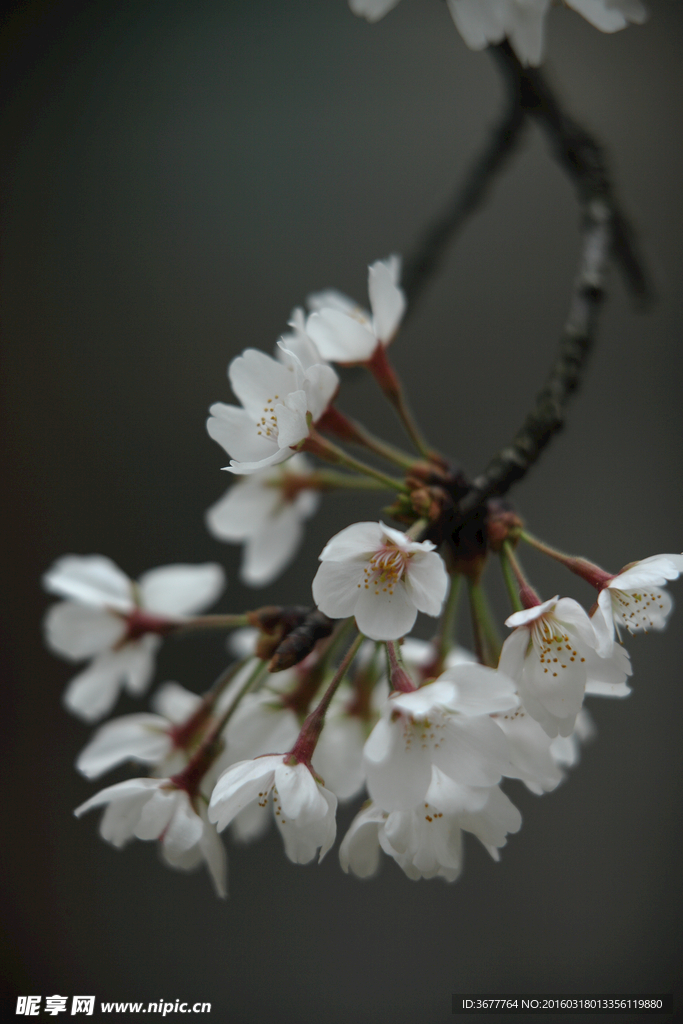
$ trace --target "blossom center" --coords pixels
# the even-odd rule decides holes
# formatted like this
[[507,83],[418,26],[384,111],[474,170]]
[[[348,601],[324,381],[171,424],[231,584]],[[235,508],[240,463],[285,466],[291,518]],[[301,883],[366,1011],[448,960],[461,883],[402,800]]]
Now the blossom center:
[[431,716],[423,719],[416,719],[409,715],[397,715],[400,721],[405,752],[416,751],[429,751],[436,752],[445,738],[446,719],[444,715],[433,709]]
[[369,590],[373,589],[376,596],[382,593],[393,594],[394,589],[401,581],[406,572],[411,555],[392,544],[387,544],[373,554],[364,568],[364,577],[363,582],[364,588]]
[[655,628],[654,617],[660,617],[662,613],[666,614],[663,592],[657,588],[650,591],[623,591],[616,588],[610,588],[613,612],[618,623],[622,624],[630,632],[640,629],[647,631],[648,627]]
[[561,670],[565,670],[578,662],[585,663],[585,658],[580,656],[578,650],[571,644],[569,636],[559,622],[552,616],[544,616],[534,622],[532,629],[532,640],[545,674],[551,673],[554,677],[558,676]]
[[260,419],[256,421],[257,434],[261,436],[267,437],[274,441],[278,441],[279,431],[277,417],[275,410],[275,402],[279,402],[279,395],[276,394],[272,397],[265,398],[266,403],[263,409],[263,413]]

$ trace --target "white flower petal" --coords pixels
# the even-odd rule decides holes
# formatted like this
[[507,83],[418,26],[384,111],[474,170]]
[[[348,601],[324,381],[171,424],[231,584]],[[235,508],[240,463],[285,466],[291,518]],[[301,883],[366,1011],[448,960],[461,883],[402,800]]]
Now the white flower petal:
[[156,691],[151,700],[151,705],[156,713],[176,725],[184,723],[198,708],[202,700],[198,695],[189,691],[176,682],[166,682]]
[[238,813],[231,822],[231,834],[235,841],[242,843],[250,843],[262,837],[268,829],[272,816],[271,802],[269,798],[265,804],[254,802]]
[[304,533],[301,517],[296,508],[291,505],[282,506],[278,516],[260,532],[251,537],[246,543],[240,575],[243,582],[254,587],[264,586],[276,579],[291,562],[299,549]]
[[383,543],[384,532],[381,525],[375,522],[362,522],[350,525],[335,535],[325,546],[320,556],[321,561],[331,561],[340,562],[352,559],[363,560]]
[[[354,609],[358,629],[368,637],[377,641],[397,639],[403,636],[411,630],[417,616],[417,609],[404,585],[399,583],[394,588],[394,593],[384,592],[371,584],[367,591],[364,586],[357,590],[358,596]],[[323,606],[318,602],[322,610],[329,614]]]
[[306,330],[317,346],[324,359],[342,363],[367,361],[373,354],[378,344],[378,340],[370,329],[354,317],[334,309],[327,308],[310,315],[307,321]]
[[342,800],[349,800],[360,792],[364,784],[364,773],[362,765],[362,753],[366,735],[365,724],[359,717],[328,713],[325,724],[313,756],[313,766],[316,772],[324,781],[326,787]]
[[302,764],[292,766],[281,763],[275,771],[274,785],[277,790],[284,814],[289,818],[295,819],[302,825],[317,820],[326,813],[327,803],[321,793],[321,789],[306,766]]
[[212,534],[221,540],[234,541],[243,541],[255,535],[267,525],[268,521],[275,513],[282,500],[281,490],[275,486],[268,486],[266,481],[275,477],[273,471],[260,474],[255,474],[233,484],[222,498],[207,510],[206,517],[207,526]]
[[119,693],[125,672],[125,660],[122,655],[122,651],[106,651],[95,659],[88,667],[71,680],[63,696],[63,704],[72,713],[88,722],[93,722],[103,717],[113,708]]
[[[170,823],[180,802],[185,795],[175,788],[165,788],[159,787],[152,795],[142,808],[139,820],[134,832],[135,836],[142,840],[158,839]],[[168,780],[163,780],[165,784]]]
[[177,564],[157,568],[146,573],[141,577],[139,583],[142,602],[145,609],[158,615],[179,616],[190,615],[202,611],[215,602],[225,586],[225,575],[221,566],[215,562],[197,565]]
[[355,817],[340,846],[339,853],[340,864],[345,873],[351,872],[359,878],[368,878],[376,874],[379,867],[380,851],[378,836],[378,827],[384,822],[386,814],[374,804],[370,804]]
[[229,467],[225,467],[228,471],[236,475],[244,475],[261,472],[263,470],[281,463],[293,456],[293,449],[285,447],[281,449],[276,448],[271,455],[255,462],[239,462],[232,459]]
[[332,618],[345,618],[353,614],[357,602],[358,586],[363,584],[363,567],[361,562],[343,562],[323,561],[319,567],[312,583],[312,595],[317,606],[326,614]]
[[406,576],[406,586],[413,601],[418,610],[431,616],[439,616],[448,589],[449,579],[443,560],[436,552],[420,552],[413,555]]
[[205,826],[201,819],[192,807],[187,792],[179,792],[176,801],[175,810],[162,838],[163,845],[170,858],[178,857],[198,844],[202,837]]
[[59,559],[43,577],[43,584],[46,590],[57,595],[99,607],[107,607],[121,611],[131,611],[134,605],[130,580],[110,559],[100,555],[82,556],[68,555]]
[[239,462],[260,462],[278,450],[276,441],[259,432],[258,420],[253,419],[243,408],[216,402],[210,409],[211,415],[206,424],[208,435],[225,449],[231,457]]
[[239,356],[233,359],[229,367],[228,374],[233,391],[254,423],[258,422],[272,405],[282,401],[292,391],[300,389],[303,375],[300,363],[296,366],[292,361],[288,366],[256,349],[247,349]]
[[134,760],[139,762],[153,764],[162,760],[170,750],[171,744],[167,720],[158,715],[144,714],[127,715],[109,722],[99,729],[77,759],[76,768],[89,778],[95,778],[126,760]]
[[123,638],[127,628],[124,619],[102,608],[82,604],[75,601],[63,601],[51,606],[45,616],[44,625],[46,643],[52,651],[71,660],[79,660],[90,657],[110,648]]
[[150,798],[164,780],[145,778],[133,778],[105,788],[86,801],[74,810],[74,814],[78,817],[92,809],[112,802],[140,796]]
[[396,6],[399,0],[349,0],[349,6],[354,14],[365,17],[368,22],[375,22],[381,19],[387,13]]
[[228,768],[220,777],[214,788],[209,806],[208,817],[221,832],[239,812],[257,798],[262,800],[272,788],[275,770],[282,762],[282,755],[272,755],[236,763]]
[[627,24],[627,18],[617,9],[618,5],[612,5],[603,0],[567,0],[567,4],[581,15],[595,27],[604,32],[611,33],[623,29]]
[[280,449],[287,448],[298,444],[309,435],[309,427],[306,414],[308,410],[307,397],[304,389],[288,393],[285,404],[279,404],[274,407],[278,425],[278,444]]
[[[438,680],[455,684],[456,692],[453,699],[446,706],[462,715],[470,717],[504,711],[516,706],[515,683],[500,670],[496,670],[472,663],[459,665],[445,670]],[[430,688],[422,687],[419,693]]]
[[161,644],[161,636],[147,634],[139,640],[126,643],[120,650],[114,653],[119,654],[119,661],[127,692],[133,696],[139,696],[146,692],[154,674],[156,653]]
[[485,48],[488,44],[501,42],[505,36],[505,9],[500,0],[447,0],[449,10],[458,30],[466,43],[471,49],[478,50]]
[[400,276],[401,262],[400,257],[394,255],[385,260],[376,261],[369,268],[368,289],[373,316],[373,324],[376,337],[385,345],[391,341],[399,326],[406,307],[405,295],[398,284]]
[[308,368],[304,382],[304,390],[306,394],[308,409],[311,413],[315,423],[325,411],[339,388],[339,379],[335,371],[329,365],[317,364]]
[[610,581],[609,586],[625,590],[648,585],[661,585],[667,580],[676,580],[683,570],[683,555],[671,553],[652,556],[639,561],[619,574]]
[[490,786],[498,782],[502,774],[507,774],[510,768],[510,753],[507,738],[494,720],[487,715],[463,720],[456,716],[450,716],[446,724],[442,740],[432,755],[433,763],[451,778],[460,783],[471,786]]
[[224,899],[227,895],[227,859],[224,846],[215,829],[207,823],[204,823],[204,827],[199,844],[218,896]]
[[516,612],[511,615],[505,620],[505,624],[512,628],[528,625],[533,622],[543,617],[554,610],[559,599],[559,595],[536,606]]

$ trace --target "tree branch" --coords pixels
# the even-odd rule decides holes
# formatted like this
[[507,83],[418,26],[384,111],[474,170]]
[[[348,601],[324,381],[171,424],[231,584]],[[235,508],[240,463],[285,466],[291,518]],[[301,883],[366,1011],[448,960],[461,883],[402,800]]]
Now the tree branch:
[[516,96],[523,110],[537,122],[548,138],[553,155],[575,185],[582,209],[594,200],[600,200],[609,210],[612,223],[610,253],[620,269],[626,287],[639,302],[645,304],[653,299],[653,290],[635,241],[633,230],[618,204],[603,149],[587,131],[563,110],[550,85],[539,68],[523,67],[507,41],[490,48],[491,52],[507,81],[512,94]]
[[490,48],[508,80],[512,93],[518,96],[520,107],[536,120],[549,137],[554,156],[575,184],[582,213],[581,229],[582,243],[578,271],[572,292],[569,312],[560,341],[558,352],[545,384],[512,442],[495,455],[482,474],[473,481],[465,495],[453,493],[453,507],[446,510],[436,532],[451,541],[456,549],[461,539],[468,548],[475,537],[486,543],[482,529],[489,499],[501,497],[528,472],[548,443],[563,426],[568,400],[578,388],[595,340],[599,312],[604,296],[604,276],[611,258],[615,260],[631,293],[643,304],[653,298],[650,283],[634,241],[629,223],[618,206],[602,149],[593,138],[564,111],[538,68],[523,68],[508,43]]
[[408,301],[405,319],[412,314],[429,281],[438,270],[453,236],[470,215],[481,205],[488,193],[495,175],[501,171],[517,145],[526,116],[515,90],[501,119],[492,131],[486,147],[473,164],[462,183],[439,215],[425,231],[411,254],[405,259],[402,277],[402,287]]
[[452,513],[451,532],[455,533],[469,518],[476,518],[485,512],[486,499],[502,496],[527,473],[551,439],[564,425],[566,404],[581,382],[583,372],[594,343],[599,312],[604,296],[604,273],[608,264],[612,233],[611,212],[601,200],[595,198],[585,207],[582,232],[583,241],[578,272],[572,294],[569,313],[560,341],[557,356],[544,386],[537,396],[535,404],[511,443],[495,455],[482,474],[474,480],[467,494],[460,501]]

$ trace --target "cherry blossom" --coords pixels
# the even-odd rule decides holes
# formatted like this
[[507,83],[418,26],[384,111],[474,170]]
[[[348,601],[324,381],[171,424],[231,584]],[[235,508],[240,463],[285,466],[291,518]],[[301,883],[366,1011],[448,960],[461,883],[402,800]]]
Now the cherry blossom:
[[504,643],[499,663],[499,669],[516,681],[520,698],[527,712],[540,724],[550,737],[570,735],[583,702],[588,680],[594,680],[595,692],[622,687],[631,670],[626,652],[604,659],[597,654],[598,637],[588,616],[578,603],[572,599],[556,597],[537,606],[515,613],[506,620],[507,626],[516,627]]
[[598,597],[598,608],[592,620],[600,639],[599,652],[610,652],[614,643],[615,627],[623,627],[631,633],[663,629],[673,606],[672,600],[667,591],[660,589],[667,581],[676,579],[683,570],[683,555],[675,554],[654,555],[626,566],[620,573],[612,577],[604,584]]
[[79,816],[96,807],[106,806],[100,825],[100,833],[105,840],[120,848],[134,837],[144,840],[159,839],[164,858],[171,867],[189,870],[205,860],[219,896],[226,896],[226,861],[224,848],[215,830],[184,789],[178,788],[171,779],[134,778],[106,788],[79,806],[74,813]]
[[495,670],[470,663],[449,669],[437,680],[411,693],[395,693],[390,696],[364,748],[364,759],[368,790],[373,800],[385,810],[406,810],[423,803],[432,784],[434,768],[458,784],[481,787],[497,784],[503,774],[512,774],[509,745],[505,735],[491,715],[515,707],[518,702],[512,680]]
[[90,665],[72,680],[64,694],[64,703],[71,712],[88,721],[96,721],[111,710],[123,685],[131,695],[138,696],[146,690],[153,675],[155,654],[161,642],[161,636],[181,624],[185,617],[203,610],[215,601],[223,589],[225,580],[222,568],[213,562],[200,565],[172,565],[155,569],[144,574],[137,583],[131,580],[109,559],[100,555],[83,556],[69,555],[58,560],[44,576],[43,583],[48,592],[68,598],[48,609],[44,625],[47,644],[53,651],[70,660],[92,659]]
[[297,446],[309,436],[310,429],[309,416],[314,424],[325,411],[338,387],[338,377],[331,367],[322,363],[315,363],[305,367],[297,355],[278,342],[282,358],[275,359],[255,349],[248,349],[230,363],[228,374],[233,391],[241,403],[241,407],[216,402],[211,408],[207,428],[209,435],[233,457],[228,470],[236,474],[250,474],[282,462],[292,457]]
[[[544,46],[544,19],[551,5],[551,0],[447,0],[448,8],[463,39],[470,48],[480,50],[491,44],[501,43],[506,37],[523,64],[538,65],[542,59]],[[566,4],[603,32],[610,33],[623,29],[629,22],[641,23],[647,19],[647,10],[641,0],[566,0]],[[372,22],[379,20],[397,4],[399,0],[349,0],[352,12]]]
[[[174,682],[167,682],[157,690],[151,701],[154,713],[133,714],[114,719],[99,728],[77,759],[76,766],[87,778],[94,779],[125,761],[134,761],[153,766],[153,776],[168,777],[184,769],[206,730],[210,709],[203,716],[198,714],[204,705],[203,699]],[[239,670],[215,703],[214,718],[230,706],[251,673],[253,667],[250,663]]]
[[372,313],[361,308],[351,299],[339,292],[331,290],[313,294],[308,299],[309,306],[313,311],[306,323],[306,331],[325,359],[342,363],[364,362],[370,360],[379,345],[386,346],[392,341],[398,329],[406,307],[405,296],[399,285],[401,262],[399,256],[393,255],[386,259],[377,261],[369,267],[368,288]]
[[317,781],[310,769],[303,763],[289,764],[289,755],[273,754],[251,760],[238,762],[224,772],[214,788],[208,812],[209,818],[221,832],[242,811],[255,803],[265,806],[272,792],[275,817],[284,841],[286,855],[294,862],[302,864],[310,862],[320,848],[319,862],[334,844],[336,833],[336,815],[337,798]]
[[507,833],[519,831],[522,816],[498,786],[479,788],[459,785],[448,779],[439,777],[438,769],[434,769],[435,783],[430,792],[431,798],[410,809],[388,812],[372,802],[356,816],[340,846],[340,863],[345,872],[351,871],[359,877],[368,877],[376,873],[379,866],[379,848],[393,858],[411,879],[441,877],[448,881],[456,880],[462,869],[462,831],[469,831],[477,836],[495,860],[499,859],[499,848],[505,845]]
[[319,493],[302,485],[311,474],[310,465],[303,455],[297,454],[284,464],[255,473],[235,483],[220,500],[207,511],[206,522],[212,534],[222,540],[245,544],[240,575],[243,582],[254,587],[264,586],[273,581],[293,560],[303,538],[303,523],[317,511],[320,499]]
[[312,585],[314,599],[321,610],[332,618],[355,616],[359,630],[373,640],[396,639],[406,634],[413,626],[418,610],[435,617],[439,614],[448,588],[448,576],[442,560],[429,541],[415,542],[402,532],[386,526],[382,523],[366,522],[351,525],[333,537],[320,554],[321,563]]

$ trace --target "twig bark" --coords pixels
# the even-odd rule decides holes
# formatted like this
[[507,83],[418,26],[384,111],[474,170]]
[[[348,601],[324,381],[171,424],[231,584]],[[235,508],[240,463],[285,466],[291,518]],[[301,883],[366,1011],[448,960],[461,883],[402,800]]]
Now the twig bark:
[[604,277],[611,258],[615,260],[631,293],[642,303],[651,300],[652,291],[628,221],[618,206],[602,149],[586,130],[565,112],[539,69],[523,67],[506,41],[491,49],[503,70],[520,109],[536,120],[549,137],[554,156],[574,182],[581,209],[581,253],[568,316],[562,334],[557,354],[545,384],[513,440],[493,457],[484,471],[471,484],[466,493],[452,494],[453,506],[446,509],[434,533],[444,539],[448,539],[457,551],[461,540],[469,549],[473,542],[487,543],[482,529],[489,499],[501,497],[525,475],[557,432],[564,426],[567,401],[577,389],[594,343],[599,313],[604,296]]
[[516,97],[521,108],[536,121],[547,137],[554,157],[573,182],[582,208],[598,199],[610,211],[611,227],[610,253],[621,271],[625,285],[634,297],[642,303],[648,303],[653,297],[652,286],[637,248],[633,231],[618,203],[603,149],[586,129],[565,112],[540,68],[523,67],[509,44],[507,41],[490,48],[491,52],[507,81],[512,95]]
[[438,217],[427,228],[411,254],[406,257],[402,274],[402,286],[408,301],[405,319],[412,314],[427,285],[439,268],[449,244],[462,224],[482,203],[487,196],[496,174],[501,171],[512,154],[521,136],[521,130],[525,121],[525,114],[515,90],[511,96],[507,107],[498,124],[494,126],[485,148],[472,165],[465,178]]

